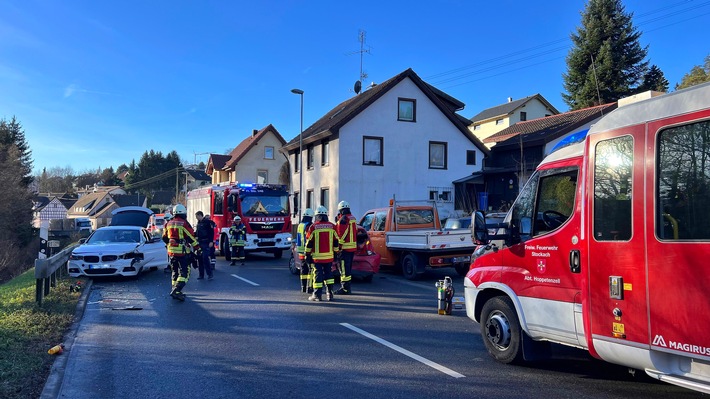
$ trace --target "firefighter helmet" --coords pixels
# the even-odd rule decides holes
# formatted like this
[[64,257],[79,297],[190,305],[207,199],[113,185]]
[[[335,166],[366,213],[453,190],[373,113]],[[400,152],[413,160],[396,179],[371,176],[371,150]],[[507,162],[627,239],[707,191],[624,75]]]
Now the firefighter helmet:
[[350,206],[349,203],[345,201],[340,201],[338,205],[338,211],[343,210],[341,209],[348,208],[349,210]]
[[164,220],[167,221],[171,220],[173,216],[169,213],[165,213],[164,216]]
[[327,217],[327,212],[328,214],[327,208],[321,205],[322,206],[318,206],[316,210],[315,215],[326,215]]
[[306,217],[313,217],[314,215],[314,211],[310,208],[306,208],[304,211],[303,216]]
[[237,215],[237,217],[236,215],[233,219],[233,221],[237,222],[241,221],[241,217]]
[[187,213],[186,207],[185,206],[181,204],[176,204],[172,212],[176,215],[186,215]]

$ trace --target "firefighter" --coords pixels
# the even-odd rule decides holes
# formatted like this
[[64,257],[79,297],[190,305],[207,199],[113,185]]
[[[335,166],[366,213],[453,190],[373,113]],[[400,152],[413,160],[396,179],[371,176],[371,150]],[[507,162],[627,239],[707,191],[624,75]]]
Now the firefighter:
[[301,290],[305,293],[313,293],[313,288],[310,276],[310,268],[306,258],[305,250],[306,238],[305,234],[312,222],[314,214],[313,210],[310,208],[306,208],[303,214],[303,218],[300,224],[298,225],[296,241],[296,248],[301,267],[300,270]]
[[352,266],[355,252],[357,248],[357,243],[356,239],[357,231],[357,223],[354,216],[351,214],[349,202],[341,201],[338,205],[338,214],[336,224],[336,229],[342,250],[340,253],[340,261],[338,262],[341,278],[341,287],[335,293],[339,295],[346,294],[351,294]]
[[327,210],[324,206],[319,206],[315,212],[314,223],[310,225],[306,233],[306,261],[314,267],[315,271],[315,276],[313,284],[314,292],[308,299],[310,301],[321,301],[324,282],[327,289],[327,298],[330,302],[333,298],[333,290],[334,280],[332,276],[332,268],[335,257],[340,250],[340,243],[335,228],[334,224],[328,221]]
[[242,265],[244,265],[245,255],[244,248],[246,244],[246,230],[244,225],[241,221],[241,216],[235,216],[232,225],[229,230],[229,239],[232,259],[231,263],[232,267],[236,264],[236,260],[240,260]]
[[182,291],[188,280],[190,272],[189,267],[190,260],[188,258],[193,256],[193,250],[198,257],[201,251],[197,241],[192,227],[186,219],[187,209],[181,204],[177,204],[174,208],[173,212],[174,216],[167,224],[163,232],[162,240],[166,243],[172,271],[172,277],[173,287],[170,294],[173,298],[181,301],[185,301],[185,296]]
[[199,264],[199,275],[198,280],[204,279],[206,273],[209,280],[213,280],[213,274],[214,270],[212,267],[210,260],[210,252],[214,246],[214,230],[213,223],[209,219],[205,217],[202,211],[197,211],[195,215],[198,222],[196,227],[197,239],[202,252],[201,256],[198,258]]

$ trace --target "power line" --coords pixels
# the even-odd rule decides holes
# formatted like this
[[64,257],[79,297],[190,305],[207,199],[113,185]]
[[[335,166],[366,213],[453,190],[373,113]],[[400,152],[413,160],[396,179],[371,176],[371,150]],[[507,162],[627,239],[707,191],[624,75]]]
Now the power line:
[[[569,50],[569,44],[542,51],[536,51],[570,40],[566,38],[556,40],[475,63],[439,73],[427,76],[424,79],[436,85],[451,83],[476,75],[532,60],[539,57],[564,50]],[[658,13],[681,6],[688,5],[688,0],[655,9],[638,15],[640,22],[636,23],[637,28],[646,25],[695,10],[710,5],[710,0],[697,4],[693,4],[689,7],[679,10],[668,12],[659,16],[644,20],[644,17],[651,16]],[[491,75],[444,87],[449,88],[505,74],[556,60],[562,57],[558,57],[508,70]],[[655,31],[678,24],[710,14],[710,12],[696,15],[642,32],[646,33]],[[501,63],[496,62],[533,52],[531,54]],[[479,69],[465,73],[460,73],[475,68]]]

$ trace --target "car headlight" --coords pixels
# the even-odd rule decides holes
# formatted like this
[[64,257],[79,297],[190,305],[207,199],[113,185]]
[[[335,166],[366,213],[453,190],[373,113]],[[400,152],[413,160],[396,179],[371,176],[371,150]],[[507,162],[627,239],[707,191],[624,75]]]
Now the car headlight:
[[71,253],[69,257],[69,260],[83,260],[83,256],[81,255],[77,255],[73,253]]

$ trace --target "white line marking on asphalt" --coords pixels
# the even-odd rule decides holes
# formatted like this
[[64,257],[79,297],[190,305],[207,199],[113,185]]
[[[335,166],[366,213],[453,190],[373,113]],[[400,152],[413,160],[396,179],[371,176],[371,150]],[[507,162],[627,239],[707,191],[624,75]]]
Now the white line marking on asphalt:
[[230,275],[241,280],[245,282],[254,286],[258,286],[260,285],[256,283],[244,278],[239,276],[235,274],[232,274]]
[[426,365],[451,376],[455,378],[463,378],[465,376],[446,367],[434,362],[398,346],[352,325],[348,323],[341,323],[339,324],[349,329],[375,341],[405,355]]

